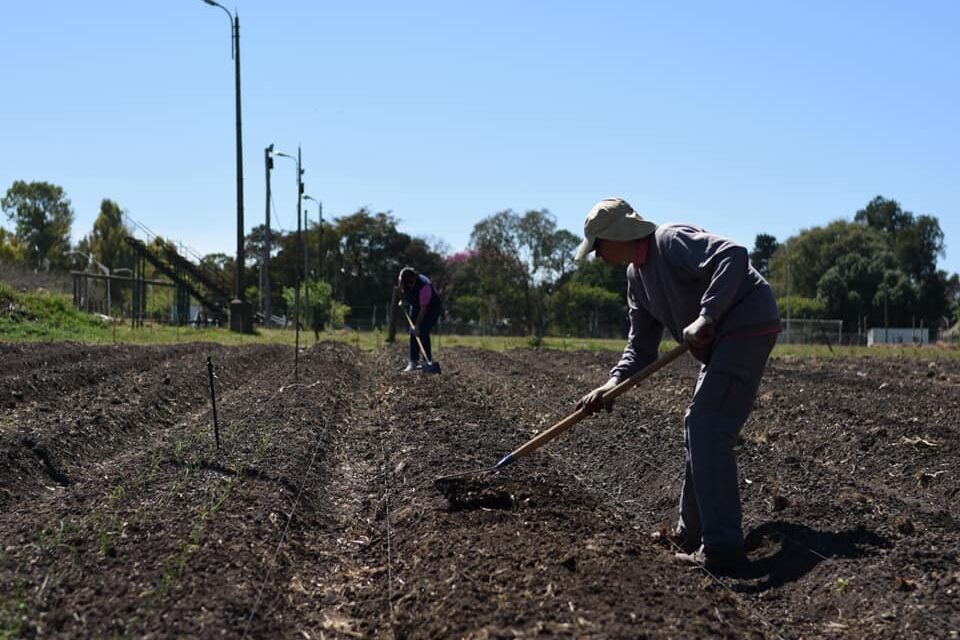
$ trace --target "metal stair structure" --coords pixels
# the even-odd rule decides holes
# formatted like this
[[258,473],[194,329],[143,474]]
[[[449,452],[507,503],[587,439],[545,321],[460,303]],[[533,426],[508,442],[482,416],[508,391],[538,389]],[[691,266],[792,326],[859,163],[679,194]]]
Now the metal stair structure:
[[[157,269],[178,285],[185,289],[215,318],[225,321],[227,317],[227,303],[229,299],[229,294],[222,291],[221,287],[208,285],[204,280],[196,276],[195,272],[202,273],[198,267],[178,254],[168,243],[163,243],[164,248],[162,257],[142,241],[131,236],[125,236],[125,241],[138,254],[142,256]],[[184,277],[184,272],[190,273],[191,278],[196,278],[203,290],[190,279]],[[173,254],[176,258],[170,259]]]
[[195,280],[202,285],[209,291],[225,301],[230,299],[231,295],[230,290],[230,286],[222,282],[212,274],[206,271],[201,267],[195,264],[178,253],[174,245],[168,241],[162,241],[163,251],[163,256],[168,260],[170,264],[185,271]]

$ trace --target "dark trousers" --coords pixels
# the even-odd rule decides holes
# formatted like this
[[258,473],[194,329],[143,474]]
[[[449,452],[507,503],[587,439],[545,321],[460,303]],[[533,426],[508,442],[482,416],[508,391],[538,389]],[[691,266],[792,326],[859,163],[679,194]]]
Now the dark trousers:
[[[432,361],[432,357],[430,333],[440,316],[440,309],[436,308],[432,310],[428,307],[426,314],[420,325],[420,337],[427,359]],[[412,330],[410,332],[410,354],[409,359],[413,362],[418,362],[421,357],[417,339]],[[411,308],[411,319],[415,319],[418,315],[420,309],[417,305]]]
[[700,539],[706,550],[741,546],[743,540],[741,507],[734,445],[742,427],[749,415],[770,353],[776,342],[776,335],[722,339],[714,345],[709,363],[701,368],[692,401],[687,410],[684,421],[686,458],[685,476],[681,494],[678,533],[688,539]]

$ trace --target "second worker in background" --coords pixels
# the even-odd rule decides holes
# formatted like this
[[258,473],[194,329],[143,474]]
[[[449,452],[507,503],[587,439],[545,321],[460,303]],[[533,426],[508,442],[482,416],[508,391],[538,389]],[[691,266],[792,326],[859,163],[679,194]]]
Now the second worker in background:
[[410,331],[409,358],[408,366],[402,371],[407,372],[414,371],[420,367],[420,351],[417,338],[421,341],[427,360],[432,360],[430,332],[442,314],[442,299],[433,286],[429,278],[410,267],[405,267],[400,272],[398,279],[398,285],[403,304],[407,309],[414,326]]

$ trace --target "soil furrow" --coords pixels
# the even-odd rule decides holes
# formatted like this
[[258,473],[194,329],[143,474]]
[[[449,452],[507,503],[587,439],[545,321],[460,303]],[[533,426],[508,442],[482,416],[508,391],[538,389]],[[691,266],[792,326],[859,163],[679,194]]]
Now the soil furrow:
[[[960,537],[955,506],[960,480],[954,472],[960,366],[955,360],[773,359],[738,448],[750,571],[720,582],[676,563],[670,550],[651,543],[649,533],[674,521],[682,468],[682,418],[698,369],[689,358],[674,364],[619,400],[613,412],[585,421],[539,451],[477,484],[471,500],[449,503],[432,485],[438,475],[488,466],[568,413],[579,396],[604,381],[617,354],[520,349],[502,353],[456,347],[438,353],[443,375],[399,374],[407,356],[401,344],[363,355],[342,344],[323,343],[300,355],[300,379],[289,379],[292,352],[280,347],[189,346],[92,348],[73,344],[0,345],[0,509],[0,637],[464,637],[558,637],[903,638],[955,637],[960,624]],[[208,353],[217,366],[222,451],[214,449],[205,363]]]

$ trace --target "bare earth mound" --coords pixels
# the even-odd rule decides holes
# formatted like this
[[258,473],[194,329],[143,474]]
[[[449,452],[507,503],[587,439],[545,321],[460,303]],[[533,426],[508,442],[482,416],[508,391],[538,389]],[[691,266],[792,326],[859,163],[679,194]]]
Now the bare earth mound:
[[[435,476],[487,466],[569,412],[576,397],[604,380],[615,355],[588,352],[444,350],[442,375],[399,374],[406,357],[400,346],[365,355],[339,344],[323,343],[300,356],[300,376],[294,379],[291,349],[273,346],[90,347],[70,344],[0,345],[0,637],[126,637],[550,637],[911,638],[956,637],[960,624],[960,529],[957,522],[960,367],[955,361],[774,358],[738,448],[750,566],[742,578],[720,578],[678,565],[648,534],[673,523],[682,467],[682,417],[697,370],[687,356],[620,400],[612,415],[593,418],[503,473],[476,477],[469,499],[450,503],[432,486]],[[222,450],[214,448],[206,357],[215,362]]]

